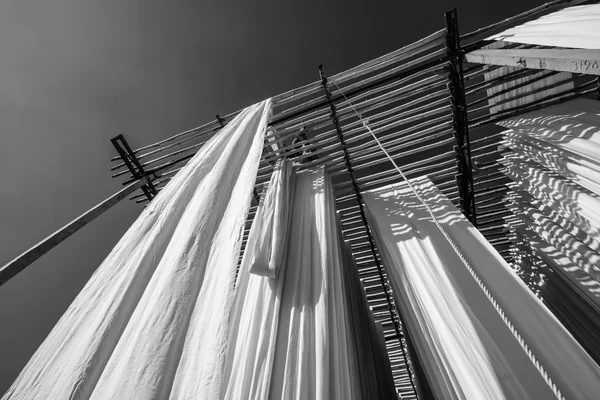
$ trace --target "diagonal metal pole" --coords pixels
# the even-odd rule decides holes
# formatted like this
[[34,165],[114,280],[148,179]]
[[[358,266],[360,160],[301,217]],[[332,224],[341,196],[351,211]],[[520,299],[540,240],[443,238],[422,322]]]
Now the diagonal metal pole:
[[147,176],[129,185],[70,222],[8,263],[0,268],[0,286],[4,284],[39,258],[83,227],[139,188],[151,182],[152,177]]

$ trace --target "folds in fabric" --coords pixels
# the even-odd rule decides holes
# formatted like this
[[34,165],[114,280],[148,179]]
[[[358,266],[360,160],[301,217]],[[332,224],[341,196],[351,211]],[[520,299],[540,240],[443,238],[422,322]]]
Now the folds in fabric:
[[242,234],[260,158],[271,101],[264,101],[243,111],[221,131],[212,137],[147,207],[94,274],[43,343],[3,398],[8,399],[155,399],[212,398],[219,388],[233,287]]
[[[584,99],[578,99],[504,121],[499,124],[509,129],[503,133],[503,143],[510,151],[499,161],[504,165],[503,173],[514,181],[505,199],[506,206],[515,216],[508,221],[514,237],[512,250],[518,257],[518,267],[523,270],[530,268],[528,261],[532,259],[548,267],[550,271],[538,278],[540,295],[566,326],[596,360],[600,360],[600,347],[594,331],[590,332],[590,326],[600,325],[600,218],[598,214],[600,207],[600,119],[596,102]],[[574,318],[578,309],[569,313],[564,310],[566,304],[574,305],[585,303],[586,318]]]
[[579,268],[574,268],[572,261],[561,252],[530,230],[526,224],[535,225],[535,223],[527,220],[524,216],[519,215],[519,210],[508,206],[519,217],[518,221],[510,221],[513,237],[513,254],[522,277],[530,287],[534,288],[548,307],[573,335],[596,362],[600,363],[600,338],[597,334],[600,329],[600,320],[598,316],[600,305],[600,284]]
[[[364,197],[372,230],[383,259],[394,294],[432,390],[437,398],[452,399],[531,399],[554,398],[552,391],[483,291],[420,202],[406,184],[398,184],[365,193]],[[533,294],[485,239],[427,178],[411,180],[469,264],[558,388],[566,398],[594,399],[600,389],[600,368],[546,307]]]
[[271,177],[268,189],[258,210],[255,219],[262,226],[257,226],[256,231],[261,233],[250,245],[254,247],[248,251],[252,256],[250,267],[250,272],[255,274],[272,278],[276,278],[280,266],[285,256],[284,252],[289,230],[290,207],[288,205],[292,198],[293,183],[292,162],[282,159],[278,159]]
[[552,171],[562,175],[597,195],[600,195],[600,118],[596,101],[585,99],[576,99],[562,104],[550,107],[515,118],[503,121],[498,124],[510,130],[504,132],[505,144],[513,150],[515,154],[530,158]]
[[[333,191],[328,175],[321,168],[301,173],[296,177],[293,190],[293,200],[289,202],[290,226],[284,259],[276,279],[250,273],[250,267],[257,247],[255,242],[265,236],[272,227],[255,219],[249,235],[249,244],[243,258],[236,288],[234,310],[231,317],[223,384],[221,399],[368,399],[389,398],[394,391],[391,373],[378,384],[374,360],[367,364],[361,363],[381,350],[381,343],[373,350],[375,336],[358,335],[360,330],[369,331],[368,309],[361,294],[354,265],[348,265],[350,255],[345,251],[337,225]],[[265,198],[278,189],[275,185],[268,188]],[[257,212],[256,218],[267,219],[267,213]],[[389,360],[380,360],[382,369]],[[387,395],[378,395],[387,389]],[[265,201],[259,207],[267,207]],[[372,379],[365,378],[369,373]]]

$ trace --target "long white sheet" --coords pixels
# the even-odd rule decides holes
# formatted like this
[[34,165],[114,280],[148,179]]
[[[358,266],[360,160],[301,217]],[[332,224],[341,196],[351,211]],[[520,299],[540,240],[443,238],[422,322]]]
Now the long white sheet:
[[270,101],[264,101],[245,110],[205,144],[197,154],[147,207],[91,278],[5,395],[3,400],[64,399],[154,399],[215,398],[219,391],[235,273],[243,229],[262,149]]
[[[500,122],[500,126],[511,128],[503,133],[503,144],[511,150],[499,161],[506,167],[501,171],[514,181],[504,202],[514,215],[509,221],[511,230],[515,232],[514,251],[518,254],[523,254],[518,263],[522,270],[528,270],[530,259],[537,260],[555,273],[544,273],[543,281],[551,287],[541,286],[540,295],[558,314],[569,329],[596,360],[600,360],[600,346],[594,326],[600,326],[600,319],[597,314],[600,307],[600,218],[598,212],[600,208],[600,116],[597,102],[589,99],[577,99]],[[581,302],[588,303],[590,310],[568,310]],[[555,290],[560,287],[560,296]]]
[[291,208],[289,204],[293,198],[293,184],[292,163],[282,159],[278,159],[270,181],[269,187],[257,212],[254,220],[261,225],[255,227],[255,232],[260,232],[260,236],[250,242],[247,251],[252,257],[249,271],[255,274],[274,278],[278,275],[279,268],[285,257],[285,250],[289,229]]
[[600,4],[585,5],[569,7],[515,27],[493,36],[489,39],[511,42],[571,48],[592,49],[600,49]]
[[[419,357],[434,393],[439,399],[551,399],[555,396],[480,287],[434,223],[426,210],[404,183],[365,193],[364,197],[374,235],[388,272],[390,282]],[[543,304],[533,294],[485,239],[428,179],[420,178],[413,180],[445,229],[555,384],[567,399],[595,399],[600,391],[600,369]]]
[[[255,220],[250,232],[248,249],[243,258],[236,288],[234,309],[231,319],[221,399],[328,399],[380,399],[395,396],[390,370],[383,368],[388,360],[383,360],[377,368],[383,371],[375,375],[375,362],[367,362],[367,354],[360,346],[371,345],[372,337],[364,334],[361,341],[355,336],[357,327],[350,324],[350,317],[370,333],[365,298],[353,296],[358,308],[354,308],[350,301],[359,284],[354,265],[348,265],[348,253],[343,251],[343,245],[337,225],[333,191],[329,178],[321,167],[298,175],[295,179],[293,201],[287,205],[291,212],[290,233],[286,245],[286,256],[275,279],[251,273],[249,269],[254,256],[252,252],[260,249],[254,244],[273,228],[259,220]],[[271,180],[269,191],[276,192],[278,176]],[[257,211],[257,218],[268,220],[270,214]],[[371,358],[383,350],[379,345],[369,353]],[[367,381],[359,378],[368,373],[374,378]],[[264,201],[259,207],[268,207]],[[273,194],[267,191],[266,198]]]
[[600,269],[600,218],[597,211],[600,207],[600,118],[596,101],[579,99],[544,109],[500,123],[511,130],[504,132],[504,144],[511,149],[500,161],[505,166],[504,173],[513,180],[520,189],[536,200],[535,206],[539,211],[534,218],[536,223],[533,227],[544,240],[561,248],[566,255],[595,279],[600,279],[582,265],[587,264]]

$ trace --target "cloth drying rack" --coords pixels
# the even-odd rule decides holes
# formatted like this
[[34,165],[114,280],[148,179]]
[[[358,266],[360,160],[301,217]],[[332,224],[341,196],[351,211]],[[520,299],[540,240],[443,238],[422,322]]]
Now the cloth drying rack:
[[[401,181],[400,177],[360,121],[346,97],[370,126],[397,163],[409,177],[427,175],[484,235],[508,262],[512,262],[508,229],[504,218],[511,213],[500,198],[508,191],[509,179],[500,172],[498,160],[505,149],[500,144],[500,129],[493,126],[496,121],[582,96],[594,96],[598,88],[600,69],[581,71],[575,63],[551,61],[568,61],[573,57],[597,59],[599,54],[593,50],[574,53],[568,49],[494,42],[489,36],[520,23],[563,8],[575,2],[556,0],[500,22],[463,35],[459,35],[457,10],[445,13],[445,28],[409,45],[345,71],[330,76],[320,67],[317,81],[272,97],[273,111],[254,191],[254,199],[245,230],[241,258],[262,190],[269,180],[276,160],[281,157],[293,158],[300,170],[323,164],[332,177],[345,237],[350,243],[359,268],[359,273],[375,316],[383,325],[396,385],[403,398],[414,398],[416,391],[427,391],[422,382],[413,382],[412,375],[419,376],[418,360],[406,361],[411,339],[403,335],[401,318],[390,295],[386,274],[362,209],[361,192]],[[122,135],[112,139],[119,156],[113,157],[112,176],[123,180],[125,188],[56,232],[0,269],[0,285],[86,224],[125,197],[142,204],[151,200],[212,135],[238,114],[239,110],[201,126],[133,150]],[[524,50],[535,50],[531,58],[548,57],[549,63],[530,63]],[[526,64],[519,64],[514,55],[519,53]]]

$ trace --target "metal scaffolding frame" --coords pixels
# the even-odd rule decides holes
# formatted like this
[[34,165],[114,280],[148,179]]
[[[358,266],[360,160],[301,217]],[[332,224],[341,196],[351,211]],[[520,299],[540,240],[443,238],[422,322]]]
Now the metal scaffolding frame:
[[[409,177],[426,175],[438,186],[510,263],[511,257],[509,233],[504,219],[510,212],[499,198],[507,191],[510,180],[499,171],[498,160],[504,150],[499,144],[500,136],[484,127],[502,119],[597,92],[599,69],[576,70],[578,64],[565,61],[600,58],[596,51],[579,50],[507,44],[489,50],[489,35],[568,5],[567,0],[557,0],[479,30],[459,36],[457,10],[448,11],[445,16],[446,27],[416,42],[328,78],[319,66],[320,80],[272,97],[273,108],[254,191],[254,199],[245,228],[241,259],[261,193],[269,181],[275,160],[284,156],[296,161],[298,171],[323,164],[332,178],[345,239],[350,242],[368,300],[376,318],[383,326],[396,386],[403,398],[415,398],[417,392],[427,393],[426,384],[418,372],[418,360],[411,361],[410,340],[402,328],[402,320],[389,289],[386,272],[373,239],[363,207],[362,192],[399,182],[401,178],[356,115],[354,108],[363,117],[394,159]],[[127,196],[138,203],[149,202],[210,138],[237,115],[239,110],[201,126],[132,151],[122,134],[111,140],[120,155],[113,157],[112,177],[123,179],[125,188],[35,246],[0,269],[0,285],[90,221]],[[515,94],[514,90],[548,77],[551,81],[542,88]],[[508,107],[507,102],[527,98],[531,99],[517,107]],[[567,79],[558,74],[565,71],[571,73]]]

